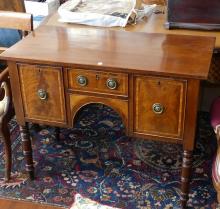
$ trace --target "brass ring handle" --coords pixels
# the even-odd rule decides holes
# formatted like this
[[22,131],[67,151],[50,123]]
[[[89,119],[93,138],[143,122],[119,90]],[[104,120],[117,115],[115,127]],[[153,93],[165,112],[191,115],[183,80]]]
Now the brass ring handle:
[[47,94],[46,90],[42,89],[39,89],[37,93],[39,98],[42,100],[46,100],[48,96],[48,92]]
[[106,85],[109,89],[113,90],[117,89],[118,85],[117,80],[112,78],[110,78],[106,81]]
[[152,106],[152,109],[155,114],[162,114],[164,111],[164,106],[162,104],[158,103],[154,103]]
[[88,80],[87,77],[80,75],[78,76],[77,77],[77,83],[81,86],[86,86],[88,84]]

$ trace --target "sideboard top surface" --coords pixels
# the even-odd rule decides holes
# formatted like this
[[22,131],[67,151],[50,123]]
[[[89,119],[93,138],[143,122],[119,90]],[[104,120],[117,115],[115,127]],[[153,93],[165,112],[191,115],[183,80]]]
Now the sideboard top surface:
[[117,31],[105,29],[89,28],[70,28],[50,26],[41,26],[28,36],[0,55],[0,59],[23,62],[69,66],[75,66],[83,68],[100,69],[119,71],[144,73],[200,79],[206,79],[208,75],[209,67],[215,43],[215,38],[211,37],[193,36],[143,33],[133,32]]

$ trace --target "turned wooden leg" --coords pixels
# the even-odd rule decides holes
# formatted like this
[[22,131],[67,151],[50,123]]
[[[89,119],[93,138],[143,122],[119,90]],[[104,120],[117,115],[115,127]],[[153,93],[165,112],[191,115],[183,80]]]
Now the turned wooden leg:
[[58,140],[59,140],[60,136],[59,138],[60,134],[60,128],[59,127],[55,127],[55,139]]
[[8,181],[9,181],[11,173],[12,158],[11,155],[12,155],[11,152],[11,147],[10,132],[6,122],[2,122],[0,126],[1,127],[0,129],[1,135],[3,139],[4,144],[5,156],[5,180]]
[[40,124],[32,124],[31,127],[28,128],[30,128],[36,132],[39,132],[41,129],[39,125]]
[[181,180],[181,202],[182,208],[186,208],[186,205],[189,198],[188,196],[189,194],[189,186],[191,174],[192,162],[192,151],[190,151],[184,150],[183,155],[182,169]]
[[26,161],[26,170],[29,174],[30,179],[33,180],[34,180],[34,167],[32,155],[32,150],[30,137],[27,124],[24,126],[20,126],[20,130],[22,142],[23,149],[23,153],[25,157]]

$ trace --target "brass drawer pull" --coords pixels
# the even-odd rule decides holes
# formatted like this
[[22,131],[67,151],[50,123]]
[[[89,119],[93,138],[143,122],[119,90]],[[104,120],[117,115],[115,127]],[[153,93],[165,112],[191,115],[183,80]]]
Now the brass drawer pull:
[[88,84],[88,80],[87,77],[80,75],[78,76],[77,77],[77,83],[81,86],[86,86]]
[[47,92],[45,92],[47,91],[43,89],[39,89],[37,93],[39,98],[42,100],[46,100],[48,96]]
[[162,114],[164,112],[164,108],[162,104],[158,103],[156,103],[152,105],[152,109],[155,114]]
[[112,90],[113,90],[117,89],[118,85],[117,80],[112,78],[109,78],[106,82],[107,87]]

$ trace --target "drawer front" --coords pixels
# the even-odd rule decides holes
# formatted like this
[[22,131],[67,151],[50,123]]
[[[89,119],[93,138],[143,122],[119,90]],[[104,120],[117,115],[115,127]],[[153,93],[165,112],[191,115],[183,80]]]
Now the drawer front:
[[135,105],[135,114],[134,132],[138,133],[157,136],[182,139],[183,129],[184,116],[186,91],[186,81],[178,80],[174,80],[156,77],[145,77],[135,77],[135,87],[134,91],[135,99],[134,103]]
[[70,88],[74,90],[78,90],[92,92],[100,93],[113,94],[121,96],[127,96],[128,94],[128,75],[123,73],[116,73],[104,72],[88,70],[80,69],[68,69],[69,87]]
[[25,117],[29,119],[33,119],[37,120],[55,122],[61,123],[65,123],[66,119],[65,114],[65,104],[63,84],[62,73],[62,69],[57,67],[44,66],[40,66],[24,64],[19,64],[18,66],[19,72],[21,89],[25,114]]

